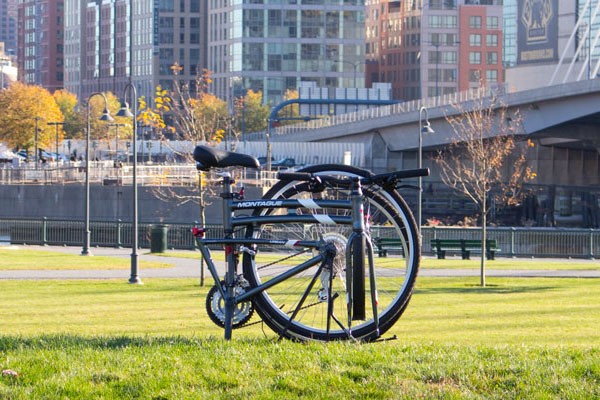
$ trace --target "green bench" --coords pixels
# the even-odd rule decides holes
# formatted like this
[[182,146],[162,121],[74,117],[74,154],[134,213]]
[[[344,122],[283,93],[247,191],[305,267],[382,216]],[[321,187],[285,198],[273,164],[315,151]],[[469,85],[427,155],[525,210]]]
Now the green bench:
[[403,255],[403,248],[401,240],[396,238],[387,238],[377,237],[373,239],[373,243],[376,248],[379,257],[387,257],[388,251],[396,251]]
[[[448,251],[460,251],[463,259],[470,259],[470,253],[473,251],[481,251],[482,240],[450,239],[431,239],[431,247],[438,259],[445,259],[446,253]],[[499,251],[496,240],[491,239],[486,241],[486,256],[489,260],[493,260],[495,257],[495,253]]]

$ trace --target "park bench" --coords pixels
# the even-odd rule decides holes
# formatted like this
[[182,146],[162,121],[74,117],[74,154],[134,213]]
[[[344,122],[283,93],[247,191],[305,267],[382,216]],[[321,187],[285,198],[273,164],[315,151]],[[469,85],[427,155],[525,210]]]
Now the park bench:
[[387,257],[388,251],[396,251],[402,254],[403,250],[402,243],[400,239],[396,238],[387,238],[377,237],[373,239],[373,243],[376,248],[379,257]]
[[[478,251],[481,249],[482,241],[478,240],[452,239],[431,239],[431,247],[438,259],[444,259],[447,251],[457,250],[461,251],[462,259],[470,259],[470,253],[473,251]],[[499,251],[496,240],[491,239],[486,241],[486,257],[492,261],[495,257],[495,253]]]

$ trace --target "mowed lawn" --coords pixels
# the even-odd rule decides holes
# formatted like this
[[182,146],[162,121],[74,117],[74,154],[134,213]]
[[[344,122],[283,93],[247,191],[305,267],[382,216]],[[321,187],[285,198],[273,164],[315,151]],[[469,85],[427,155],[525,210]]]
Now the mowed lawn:
[[[123,257],[101,256],[92,256],[88,257],[55,251],[41,250],[41,247],[32,248],[25,248],[13,247],[5,249],[0,247],[0,270],[83,270],[100,269],[109,270],[130,269],[130,259]],[[140,268],[166,268],[172,266],[171,263],[140,260]]]
[[144,279],[144,285],[130,285],[121,280],[61,281],[29,280],[0,280],[0,381],[0,399],[89,399],[93,398],[158,399],[252,398],[271,399],[303,398],[310,399],[369,398],[384,399],[443,398],[454,399],[487,398],[594,399],[600,395],[600,280],[564,278],[488,278],[488,287],[478,287],[478,278],[420,278],[415,293],[405,314],[383,338],[391,340],[368,344],[348,343],[317,343],[305,344],[281,341],[255,316],[250,327],[234,331],[231,343],[222,340],[222,330],[211,323],[205,311],[205,297],[209,287],[199,287],[197,279]]

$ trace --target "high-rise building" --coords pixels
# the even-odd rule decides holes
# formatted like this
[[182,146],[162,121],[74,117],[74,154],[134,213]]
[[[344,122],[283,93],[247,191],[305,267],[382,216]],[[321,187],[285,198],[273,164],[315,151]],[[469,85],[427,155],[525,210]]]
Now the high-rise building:
[[17,8],[18,0],[0,0],[0,42],[4,42],[5,46],[5,54],[9,56],[16,56],[17,48]]
[[502,0],[434,0],[426,1],[368,0],[367,5],[367,85],[377,82],[391,82],[394,99],[407,100],[444,95],[476,87],[482,82],[488,85],[503,82],[502,53]]
[[175,72],[179,81],[193,83],[206,64],[206,0],[94,0],[87,2],[76,0],[65,0],[65,87],[82,99],[97,91],[110,91],[120,96],[125,86],[131,81],[136,88],[137,94],[152,100],[157,85],[167,88],[172,87]]
[[17,75],[17,69],[13,66],[12,61],[13,57],[6,55],[5,50],[5,46],[4,42],[0,42],[0,90],[4,89],[9,86],[12,82],[16,81]]
[[365,33],[364,0],[283,0],[274,2],[210,0],[208,14],[208,67],[213,73],[213,90],[217,96],[228,100],[241,95],[247,90],[261,91],[266,102],[276,104],[281,101],[288,89],[296,90],[302,82],[314,82],[319,87],[335,88],[364,86],[364,37]]
[[507,68],[515,66],[517,62],[517,27],[518,23],[517,16],[517,0],[504,0],[503,11],[503,64],[505,68]]
[[514,33],[506,30],[505,35],[514,37],[516,44],[507,48],[507,54],[510,50],[511,57],[504,62],[511,67],[506,70],[506,81],[511,90],[522,90],[556,84],[587,79],[596,79],[600,73],[600,0],[552,0],[536,1],[532,0],[520,1],[505,1],[505,11],[512,10],[512,16],[506,17],[515,21],[514,25],[510,23]]
[[63,88],[63,0],[25,0],[18,5],[18,42],[17,59],[19,80],[25,83],[39,85],[52,91]]

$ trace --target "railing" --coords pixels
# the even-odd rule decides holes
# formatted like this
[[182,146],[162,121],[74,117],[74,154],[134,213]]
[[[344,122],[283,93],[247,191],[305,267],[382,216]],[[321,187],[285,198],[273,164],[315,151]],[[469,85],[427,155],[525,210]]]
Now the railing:
[[[600,230],[596,229],[539,228],[488,228],[488,239],[497,239],[499,250],[498,255],[502,257],[534,257],[583,258],[593,259],[600,255]],[[423,228],[423,253],[432,254],[430,243],[431,239],[479,239],[481,234],[481,228],[452,228],[448,227],[438,228]]]
[[279,126],[273,130],[273,135],[287,135],[313,129],[317,129],[339,125],[356,123],[356,122],[387,117],[401,113],[418,112],[422,106],[429,108],[452,105],[468,101],[505,93],[506,89],[504,85],[497,85],[496,87],[490,88],[474,88],[464,91],[433,97],[409,101],[396,104],[377,107],[372,107],[354,112],[330,116],[296,124]]
[[[0,168],[0,184],[18,185],[23,184],[52,184],[83,183],[85,179],[85,170],[84,163],[75,162],[56,167],[50,166],[37,168],[29,166],[10,167]],[[198,171],[194,165],[184,164],[170,164],[166,165],[138,165],[137,170],[137,183],[142,186],[194,186],[198,184]],[[117,185],[132,185],[133,170],[132,166],[126,164],[116,169],[111,162],[90,162],[90,182],[94,184]],[[274,181],[276,171],[271,171],[244,169],[236,170],[237,179],[262,186],[268,186]]]
[[[0,218],[0,245],[16,244],[74,246],[82,245],[85,227],[84,221],[73,221],[43,218],[39,219],[20,219]],[[132,247],[132,232],[131,223],[119,220],[115,222],[95,221],[90,221],[91,239],[91,246],[98,247]],[[171,249],[195,249],[195,241],[191,231],[193,227],[198,225],[197,221],[189,224],[168,224],[167,247]],[[138,226],[138,241],[141,248],[150,248],[151,232],[152,226],[160,223],[140,222]],[[208,225],[207,234],[215,237],[223,235],[222,227],[217,225]]]
[[[546,257],[595,259],[600,255],[600,230],[596,229],[528,228],[488,228],[488,239],[497,239],[499,250],[498,257]],[[0,218],[0,244],[24,244],[77,246],[82,244],[84,233],[84,222],[42,218],[43,219]],[[113,222],[91,221],[91,245],[103,247],[131,247],[132,231],[130,222],[119,221]],[[430,245],[431,239],[479,239],[481,232],[480,228],[424,227],[423,232],[423,254],[433,255]],[[167,247],[174,249],[195,249],[195,243],[191,230],[198,222],[186,223],[159,223],[168,225]],[[159,222],[141,222],[139,226],[139,246],[146,248],[150,247],[151,227]],[[207,236],[217,237],[223,234],[222,227],[218,225],[209,225]],[[386,236],[386,228],[380,228],[379,236]]]

